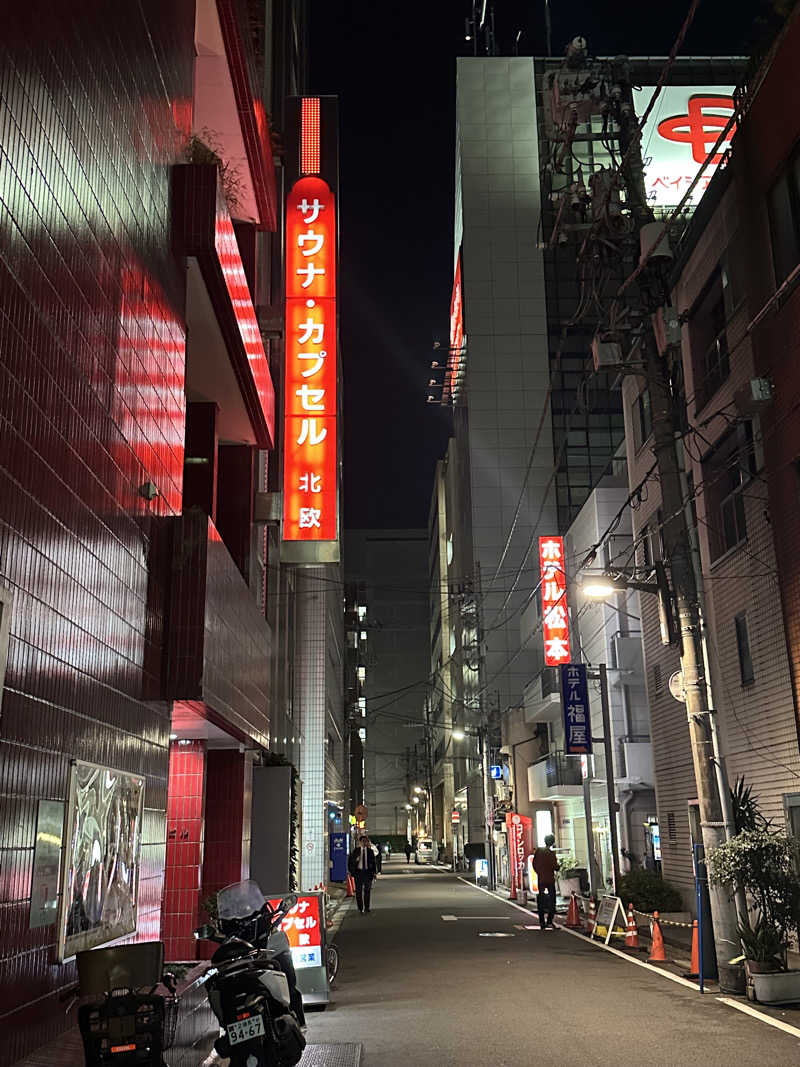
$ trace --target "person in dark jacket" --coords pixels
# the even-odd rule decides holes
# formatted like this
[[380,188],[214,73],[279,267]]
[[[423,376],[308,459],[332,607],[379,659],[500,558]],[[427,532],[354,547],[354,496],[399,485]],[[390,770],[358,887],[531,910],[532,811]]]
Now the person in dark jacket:
[[405,851],[407,863],[410,863],[410,861],[413,849],[410,841],[406,841],[405,847]]
[[370,913],[370,904],[372,883],[377,873],[377,866],[375,854],[366,835],[362,835],[357,846],[351,852],[348,859],[348,870],[354,879],[357,905],[360,912]]
[[536,873],[538,882],[538,898],[537,902],[540,926],[540,930],[554,929],[554,925],[556,894],[555,877],[559,867],[559,862],[553,848],[556,838],[552,835],[546,835],[545,840],[545,848],[535,848],[532,862],[533,868]]

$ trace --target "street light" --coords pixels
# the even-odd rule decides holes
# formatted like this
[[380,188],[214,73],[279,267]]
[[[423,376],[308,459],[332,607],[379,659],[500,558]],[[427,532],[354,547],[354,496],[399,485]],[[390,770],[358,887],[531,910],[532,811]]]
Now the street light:
[[464,740],[467,735],[463,730],[459,729],[453,729],[451,732],[451,736],[453,740],[460,741]]
[[419,794],[423,792],[423,791],[422,787],[417,785],[418,786],[414,786],[414,792],[415,794]]
[[420,799],[417,795],[412,798],[413,804],[417,805],[420,803]]

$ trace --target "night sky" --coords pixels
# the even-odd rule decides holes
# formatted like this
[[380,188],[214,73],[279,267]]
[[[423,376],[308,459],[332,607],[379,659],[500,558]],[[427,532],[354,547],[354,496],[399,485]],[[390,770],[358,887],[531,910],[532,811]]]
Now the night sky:
[[[344,382],[344,524],[346,528],[426,526],[434,467],[447,445],[447,420],[442,410],[425,402],[434,339],[446,343],[453,272],[453,181],[455,57],[473,53],[464,40],[464,20],[471,10],[470,0],[312,0],[312,92],[337,94],[340,98],[341,330]],[[591,54],[666,55],[689,8],[689,0],[664,0],[660,3],[552,0],[553,54],[559,56],[572,36],[587,36]],[[681,54],[747,54],[759,12],[772,7],[768,0],[704,0]],[[500,55],[510,55],[517,31],[522,28],[519,55],[544,54],[543,1],[495,0],[496,24]]]

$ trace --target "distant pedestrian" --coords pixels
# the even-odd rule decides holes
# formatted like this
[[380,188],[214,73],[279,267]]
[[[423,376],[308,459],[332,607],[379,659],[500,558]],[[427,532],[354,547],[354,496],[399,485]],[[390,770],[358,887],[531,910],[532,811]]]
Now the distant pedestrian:
[[368,835],[362,835],[359,840],[359,844],[352,850],[348,858],[348,870],[355,882],[356,900],[359,911],[369,913],[372,883],[377,873],[377,867],[375,853],[370,845]]
[[405,849],[404,849],[407,861],[407,863],[410,863],[412,852],[412,847],[410,841],[407,840],[405,845]]
[[559,861],[552,847],[555,843],[555,837],[548,834],[545,838],[545,848],[535,848],[532,862],[533,868],[537,876],[538,886],[537,906],[541,931],[549,928],[554,929],[554,922],[556,901],[555,874],[559,867]]
[[377,874],[382,874],[382,852],[379,844],[370,842],[370,845],[375,855],[376,863],[376,868]]

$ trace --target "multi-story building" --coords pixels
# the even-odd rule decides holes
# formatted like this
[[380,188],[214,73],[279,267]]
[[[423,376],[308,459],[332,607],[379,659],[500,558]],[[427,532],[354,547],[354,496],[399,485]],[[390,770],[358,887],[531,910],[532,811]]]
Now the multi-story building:
[[[538,536],[565,532],[605,473],[624,437],[623,403],[612,372],[592,364],[592,338],[623,276],[622,259],[598,254],[597,265],[576,270],[578,250],[606,200],[606,215],[623,227],[627,206],[611,178],[620,157],[623,116],[644,111],[665,62],[661,58],[589,59],[584,41],[576,38],[563,59],[489,57],[461,58],[457,63],[454,294],[451,310],[451,343],[442,383],[443,401],[453,407],[453,436],[443,474],[458,508],[450,507],[444,550],[460,563],[476,601],[479,657],[472,712],[490,729],[496,713],[514,716],[515,743],[527,745],[532,759],[538,751],[519,721],[526,689],[543,670],[537,550]],[[741,60],[721,58],[710,60],[679,59],[671,67],[668,82],[644,132],[647,194],[659,211],[678,201],[691,180],[692,148],[677,135],[691,98],[702,93],[707,106],[729,116]],[[453,668],[446,648],[442,649],[441,670]]]
[[[120,937],[164,940],[168,959],[194,960],[202,899],[224,884],[248,875],[252,856],[264,852],[265,819],[251,819],[255,779],[284,748],[304,779],[303,802],[320,801],[304,822],[307,835],[324,822],[324,788],[343,793],[342,754],[311,729],[312,705],[299,702],[297,659],[308,677],[308,648],[299,643],[309,612],[294,590],[307,591],[308,573],[292,561],[280,570],[274,493],[280,489],[276,395],[280,374],[281,208],[273,154],[282,151],[263,93],[269,85],[273,115],[283,111],[286,94],[302,90],[303,4],[268,4],[267,15],[238,0],[205,0],[192,4],[113,9],[91,2],[62,12],[35,2],[21,10],[2,42],[1,188],[0,315],[0,527],[0,695],[0,990],[1,1063],[10,1064],[72,1023],[58,995],[75,980],[74,952]],[[327,584],[320,635],[325,705],[341,718],[341,593]],[[315,870],[302,873],[307,885],[325,879],[323,847]],[[289,881],[287,854],[275,869],[276,883]],[[324,772],[317,783],[306,755],[312,751]],[[289,810],[290,775],[283,775],[283,808]]]
[[[416,779],[424,776],[424,716],[428,686],[427,537],[425,530],[347,530],[345,537],[345,569],[348,594],[347,654],[352,664],[347,698],[353,738],[354,761],[357,765],[360,744],[363,761],[363,802],[368,809],[367,828],[372,837],[406,836],[408,823],[407,805],[415,795],[423,808],[427,783]],[[414,794],[414,785],[419,785],[423,792]]]
[[[600,480],[566,532],[565,547],[572,614],[570,637],[574,660],[586,663],[590,669],[590,736],[603,739],[600,664],[606,668],[614,789],[623,870],[632,864],[654,866],[659,858],[649,716],[641,647],[639,593],[628,590],[599,602],[583,597],[577,580],[580,566],[590,546],[603,542],[604,560],[624,559],[632,549],[633,540],[624,461],[617,461],[613,472]],[[565,755],[565,730],[557,668],[547,666],[525,689],[523,718],[529,734],[534,732],[543,753],[536,759],[513,757],[511,763],[518,811],[535,819],[539,839],[552,830],[557,831],[559,847],[571,853],[592,876],[593,886],[605,886],[613,880],[607,771],[603,744],[597,739],[590,757]],[[552,813],[552,821],[538,813],[544,810]],[[604,540],[604,533],[614,525],[614,533]]]
[[[707,629],[707,660],[722,752],[731,785],[741,776],[751,785],[768,819],[798,827],[798,776],[797,695],[793,685],[796,644],[792,638],[795,613],[796,473],[797,437],[795,367],[796,279],[799,275],[797,192],[792,153],[800,130],[792,103],[798,92],[792,64],[800,34],[800,21],[795,13],[762,65],[750,72],[741,99],[737,132],[726,167],[715,175],[676,252],[673,274],[673,303],[683,323],[680,359],[687,409],[683,453],[690,524],[695,527],[701,604]],[[696,793],[685,711],[675,679],[680,666],[677,651],[660,643],[657,600],[643,595],[641,609],[664,872],[691,904],[694,887],[690,844],[697,836]],[[623,386],[631,485],[639,485],[652,463],[647,381],[631,374]],[[634,519],[639,567],[646,571],[661,554],[662,509],[658,482],[650,480]]]

